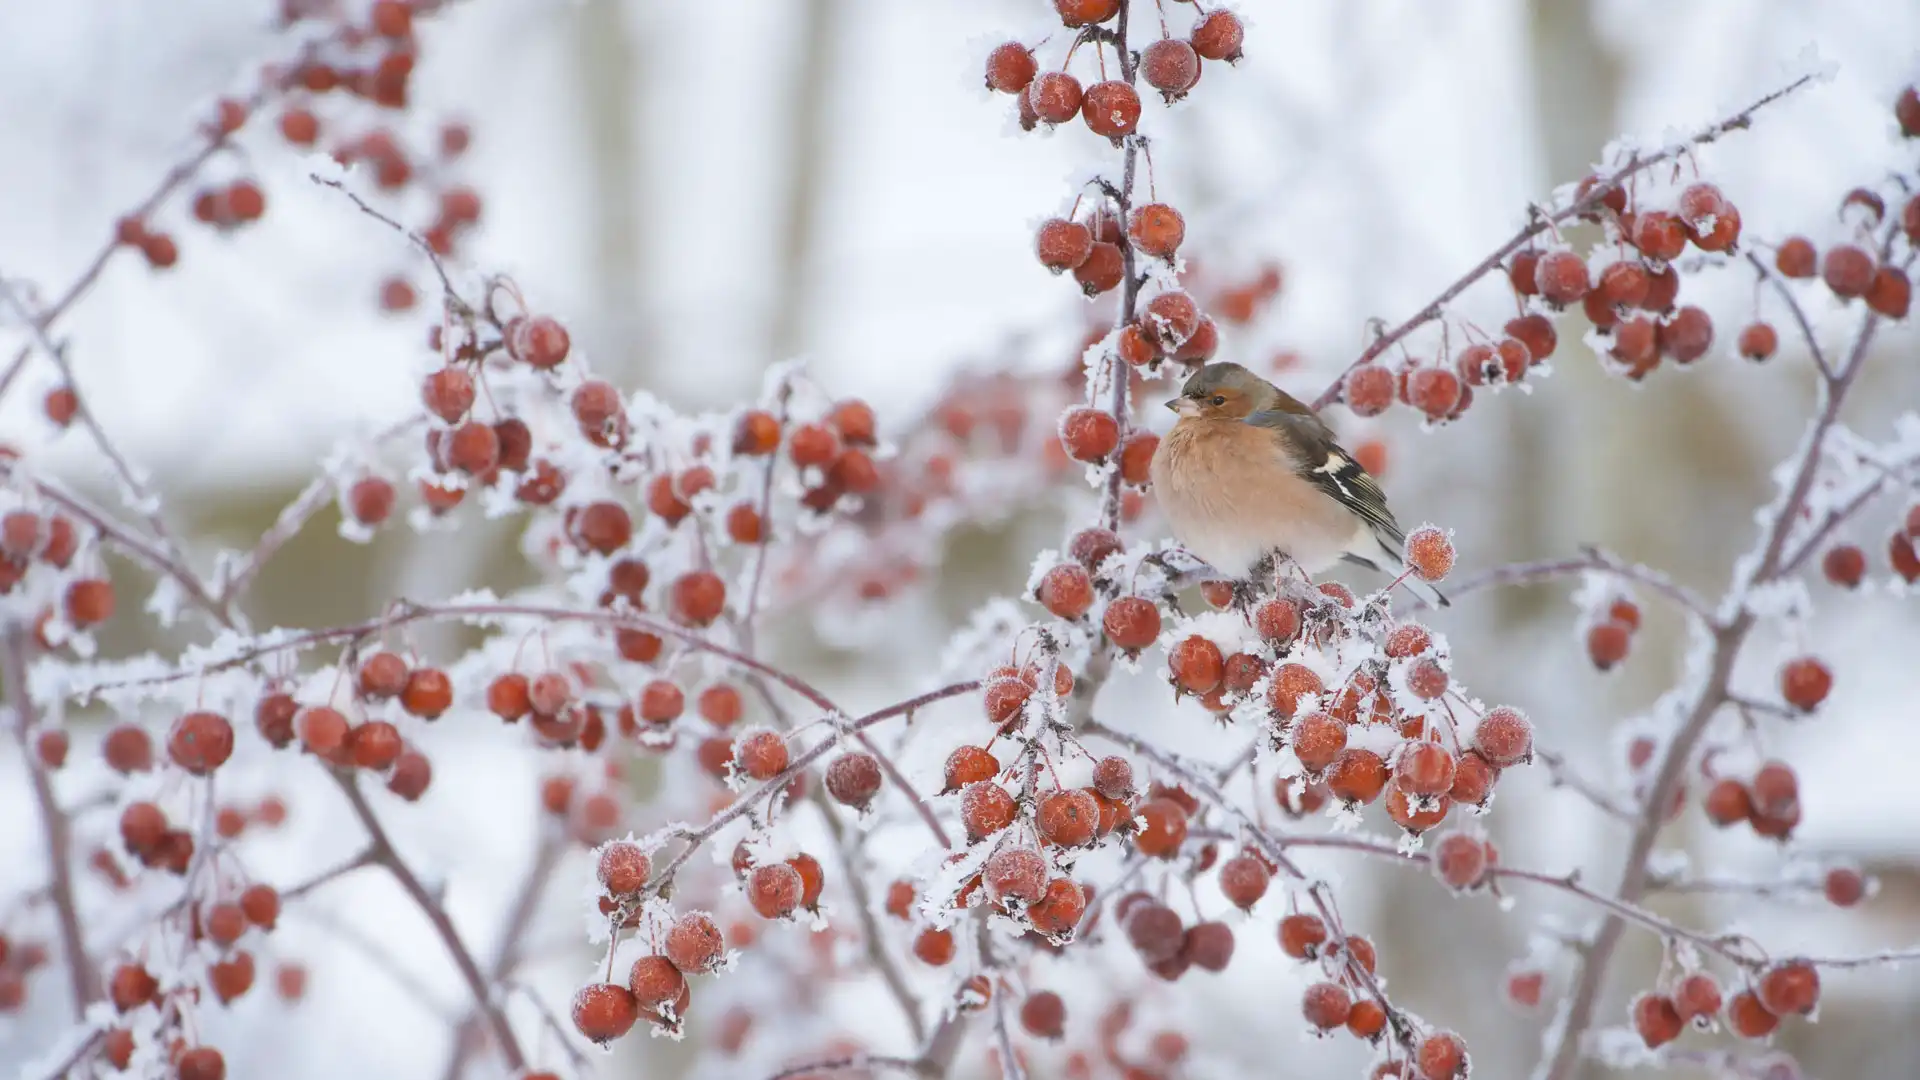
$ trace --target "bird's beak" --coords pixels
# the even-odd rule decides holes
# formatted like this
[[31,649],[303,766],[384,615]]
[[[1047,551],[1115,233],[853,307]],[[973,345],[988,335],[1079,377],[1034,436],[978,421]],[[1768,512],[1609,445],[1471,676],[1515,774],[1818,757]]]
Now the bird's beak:
[[1166,407],[1180,416],[1187,417],[1197,415],[1199,410],[1197,405],[1190,399],[1183,397],[1178,397],[1165,402]]

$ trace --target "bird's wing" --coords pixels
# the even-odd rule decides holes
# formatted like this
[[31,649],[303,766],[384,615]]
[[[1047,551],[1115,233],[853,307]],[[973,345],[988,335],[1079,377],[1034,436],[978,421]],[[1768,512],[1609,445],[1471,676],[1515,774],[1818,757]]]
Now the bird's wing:
[[1244,422],[1256,427],[1285,433],[1291,444],[1299,449],[1299,457],[1294,463],[1296,474],[1367,522],[1382,542],[1396,557],[1405,537],[1387,506],[1385,494],[1377,482],[1335,439],[1330,429],[1316,417],[1308,413],[1270,409],[1251,413]]

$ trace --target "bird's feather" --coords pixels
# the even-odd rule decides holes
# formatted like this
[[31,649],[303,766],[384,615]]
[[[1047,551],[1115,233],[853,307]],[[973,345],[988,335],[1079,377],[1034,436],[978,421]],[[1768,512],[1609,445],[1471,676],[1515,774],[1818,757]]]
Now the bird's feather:
[[1283,432],[1298,452],[1294,462],[1295,473],[1365,521],[1389,551],[1404,543],[1404,535],[1387,506],[1386,495],[1374,478],[1336,441],[1330,429],[1313,414],[1272,409],[1251,413],[1244,422],[1253,426]]

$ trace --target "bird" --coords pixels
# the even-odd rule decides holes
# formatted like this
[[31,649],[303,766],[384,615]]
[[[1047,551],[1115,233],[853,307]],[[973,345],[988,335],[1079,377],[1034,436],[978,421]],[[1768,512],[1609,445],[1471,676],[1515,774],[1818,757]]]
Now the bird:
[[1450,606],[1446,597],[1428,583],[1405,573],[1405,535],[1389,508],[1384,491],[1311,408],[1240,365],[1223,361],[1201,366],[1166,405],[1181,418],[1158,444],[1150,465],[1151,485],[1177,539],[1188,551],[1222,573],[1239,576],[1235,595],[1244,599],[1279,558],[1291,559],[1305,574],[1316,575],[1342,561],[1404,578],[1417,595],[1438,606]]

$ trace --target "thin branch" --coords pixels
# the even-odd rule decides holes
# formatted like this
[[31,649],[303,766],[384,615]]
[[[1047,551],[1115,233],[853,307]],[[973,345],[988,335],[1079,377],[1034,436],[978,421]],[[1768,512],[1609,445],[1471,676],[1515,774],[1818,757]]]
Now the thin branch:
[[471,317],[475,311],[457,292],[438,252],[419,234],[409,229],[393,218],[368,203],[340,180],[310,174],[309,178],[316,184],[336,190],[352,201],[362,213],[384,224],[399,233],[427,257],[442,285],[445,302],[458,314]]
[[[1642,586],[1674,603],[1683,610],[1703,620],[1711,620],[1713,613],[1705,599],[1660,571],[1627,561],[1598,547],[1585,546],[1578,557],[1514,563],[1492,568],[1467,577],[1450,589],[1454,595],[1464,595],[1496,587],[1530,585],[1591,572],[1604,572]],[[1420,600],[1412,609],[1416,610],[1428,606]]]
[[1011,1035],[1011,1028],[1007,1013],[1007,999],[1010,995],[1008,988],[1004,984],[991,990],[995,1034],[1001,1060],[1000,1071],[1003,1080],[1027,1080],[1027,1073],[1015,1049]]
[[858,1054],[810,1061],[788,1067],[770,1076],[767,1080],[789,1080],[816,1075],[877,1069],[887,1069],[899,1072],[926,1075],[921,1060],[897,1057]]
[[[566,838],[557,830],[549,829],[544,832],[532,863],[524,876],[506,915],[488,974],[492,983],[502,983],[516,970],[526,950],[526,935],[555,869],[567,849]],[[463,1074],[476,1045],[476,1035],[485,1018],[477,1010],[469,1012],[455,1027],[452,1050],[442,1074],[443,1080],[455,1080]]]
[[842,874],[852,895],[854,911],[860,923],[865,952],[906,1019],[915,1045],[923,1043],[927,1033],[918,998],[914,995],[903,970],[887,946],[886,936],[872,910],[873,901],[846,830],[823,787],[816,785],[810,787],[809,797],[815,803],[827,825]]
[[1636,174],[1722,138],[1729,133],[1749,127],[1754,113],[1815,81],[1815,75],[1804,75],[1764,96],[1739,111],[1700,130],[1689,137],[1646,156],[1633,155],[1627,163],[1592,186],[1588,194],[1549,214],[1535,208],[1529,223],[1410,318],[1380,335],[1312,402],[1316,412],[1339,400],[1347,372],[1376,358],[1421,327],[1442,317],[1447,305],[1481,279],[1501,267],[1507,258],[1548,230],[1598,208],[1609,192]]
[[1762,261],[1753,250],[1749,249],[1745,257],[1763,281],[1770,285],[1785,304],[1798,327],[1801,336],[1823,378],[1830,383],[1834,379],[1835,373],[1820,345],[1804,308],[1786,285],[1784,280]]
[[175,580],[193,601],[219,618],[217,602],[199,578],[177,556],[120,522],[102,508],[52,481],[35,478],[17,461],[0,459],[0,479],[25,478],[39,496],[59,506],[71,515],[84,521],[100,533],[102,538],[159,574]]
[[1622,821],[1638,822],[1638,814],[1635,810],[1623,805],[1596,785],[1577,774],[1561,754],[1536,748],[1535,756],[1548,770],[1551,786],[1564,787],[1576,793],[1605,814]]
[[497,1044],[509,1067],[517,1072],[525,1070],[527,1063],[525,1055],[504,1013],[493,999],[491,986],[458,933],[444,907],[398,854],[373,810],[352,776],[336,772],[331,774],[368,835],[373,861],[387,870],[429,921],[464,980],[477,1008],[484,1016]]
[[4,646],[4,670],[13,717],[14,731],[38,809],[51,874],[50,890],[69,974],[74,1018],[84,1021],[87,1005],[101,995],[99,976],[88,956],[80,923],[72,873],[70,822],[57,803],[50,781],[33,747],[30,732],[37,714],[29,692],[28,673],[29,631],[16,624],[6,630]]
[[359,869],[377,864],[379,860],[377,847],[370,845],[351,858],[302,882],[279,891],[278,895],[282,902],[297,899]]

